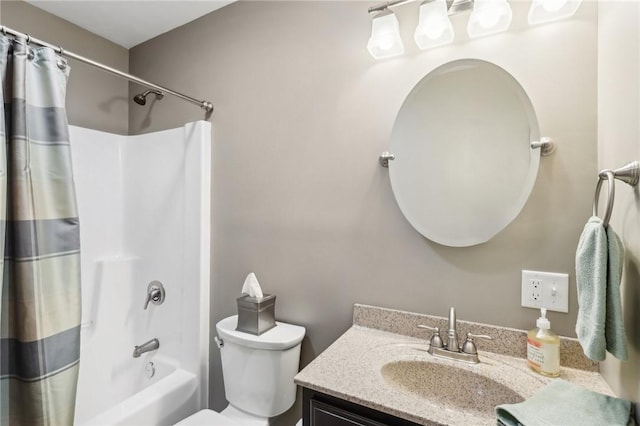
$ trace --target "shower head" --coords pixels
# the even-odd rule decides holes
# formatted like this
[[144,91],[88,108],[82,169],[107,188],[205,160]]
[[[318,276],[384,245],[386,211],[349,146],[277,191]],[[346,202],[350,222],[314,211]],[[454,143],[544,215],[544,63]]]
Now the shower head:
[[134,102],[135,102],[140,105],[145,105],[146,103],[146,97],[151,93],[155,94],[157,100],[161,100],[164,96],[164,95],[161,91],[155,90],[147,90],[142,93],[138,94],[133,97]]

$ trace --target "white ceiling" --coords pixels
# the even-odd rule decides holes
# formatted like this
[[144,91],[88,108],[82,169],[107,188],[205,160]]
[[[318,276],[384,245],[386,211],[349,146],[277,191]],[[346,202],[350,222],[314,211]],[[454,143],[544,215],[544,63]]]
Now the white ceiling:
[[81,27],[128,49],[143,42],[191,21],[233,2],[235,0],[201,0],[197,1],[185,0],[180,1],[156,0],[140,0],[134,1],[112,0],[108,1],[100,0],[25,0],[30,4],[71,22]]

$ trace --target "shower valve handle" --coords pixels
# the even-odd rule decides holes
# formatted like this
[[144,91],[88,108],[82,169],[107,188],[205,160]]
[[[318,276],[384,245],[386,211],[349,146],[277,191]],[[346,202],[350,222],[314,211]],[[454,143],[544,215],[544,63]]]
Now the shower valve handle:
[[151,292],[147,294],[147,297],[145,302],[144,309],[146,310],[150,301],[157,302],[160,300],[160,291],[156,289]]
[[150,302],[156,305],[160,305],[164,302],[166,295],[165,289],[160,281],[155,280],[150,282],[147,289],[147,295],[144,306],[144,310],[147,309]]

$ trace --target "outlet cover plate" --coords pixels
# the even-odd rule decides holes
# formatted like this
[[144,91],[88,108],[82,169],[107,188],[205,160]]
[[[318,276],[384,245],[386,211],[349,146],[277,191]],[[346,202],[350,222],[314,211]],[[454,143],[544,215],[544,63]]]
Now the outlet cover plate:
[[522,270],[521,306],[539,309],[543,307],[547,308],[547,310],[568,313],[568,274]]

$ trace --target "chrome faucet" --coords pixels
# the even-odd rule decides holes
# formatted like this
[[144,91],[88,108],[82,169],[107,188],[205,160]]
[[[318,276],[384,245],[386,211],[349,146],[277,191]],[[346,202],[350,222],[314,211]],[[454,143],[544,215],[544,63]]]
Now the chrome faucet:
[[459,352],[459,343],[457,334],[456,317],[455,308],[451,307],[449,312],[448,327],[447,350],[455,352]]
[[490,340],[493,339],[487,335],[477,335],[467,332],[466,339],[461,348],[459,342],[457,332],[457,325],[455,308],[451,307],[449,312],[447,338],[447,342],[445,345],[440,335],[440,331],[438,327],[432,327],[424,325],[418,325],[417,328],[427,329],[433,331],[428,352],[433,356],[461,361],[474,364],[479,362],[476,345],[472,339],[479,338]]
[[136,358],[140,357],[142,354],[148,352],[159,349],[160,345],[159,340],[156,338],[153,339],[146,342],[141,345],[136,345],[133,352],[133,357]]

